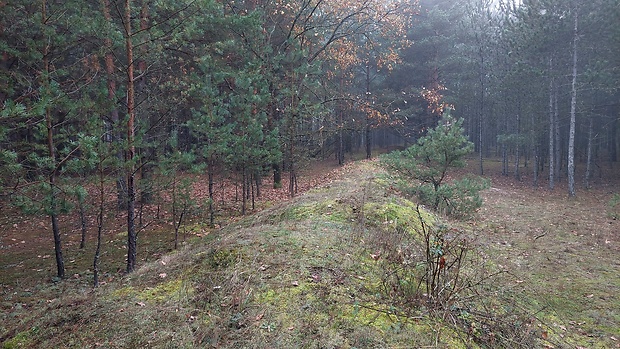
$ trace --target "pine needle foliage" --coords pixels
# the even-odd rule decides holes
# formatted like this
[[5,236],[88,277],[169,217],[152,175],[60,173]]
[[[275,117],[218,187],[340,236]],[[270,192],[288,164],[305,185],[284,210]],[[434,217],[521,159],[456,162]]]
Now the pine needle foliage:
[[482,205],[482,201],[479,195],[480,191],[488,187],[489,183],[482,178],[470,176],[457,180],[452,178],[455,169],[462,168],[466,165],[465,159],[473,150],[474,146],[464,134],[463,119],[454,119],[447,110],[436,127],[432,129],[414,145],[402,151],[396,151],[385,155],[381,158],[381,162],[396,182],[399,189],[406,193],[414,195],[424,204],[446,214],[459,217],[467,217]]

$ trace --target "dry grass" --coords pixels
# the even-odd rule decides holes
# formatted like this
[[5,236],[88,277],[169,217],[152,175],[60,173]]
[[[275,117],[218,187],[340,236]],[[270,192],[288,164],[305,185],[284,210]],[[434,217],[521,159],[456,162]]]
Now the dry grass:
[[[495,175],[493,179],[493,187],[484,194],[485,202],[476,225],[480,228],[480,238],[491,257],[516,276],[522,284],[530,310],[537,313],[548,328],[542,331],[558,348],[620,348],[620,223],[609,216],[609,202],[619,188],[616,181],[596,183],[592,189],[578,188],[577,198],[568,199],[566,181],[562,182],[552,191],[544,187],[545,181],[538,188],[533,187],[526,171],[522,181],[516,181],[512,178]],[[500,171],[491,164],[487,164],[487,173],[496,174]],[[613,173],[608,173],[608,178],[614,178]]]
[[[142,347],[165,348],[215,347],[220,348],[379,348],[451,348],[512,347],[491,342],[517,330],[527,331],[521,347],[544,346],[559,348],[618,348],[619,314],[618,238],[616,222],[606,217],[607,189],[593,190],[571,202],[561,193],[535,190],[525,184],[495,177],[492,189],[485,192],[485,205],[476,221],[450,223],[467,233],[475,248],[464,271],[471,280],[483,280],[489,273],[504,272],[463,294],[454,308],[431,308],[394,301],[398,293],[386,293],[385,269],[397,259],[387,257],[391,247],[413,243],[398,236],[385,234],[389,222],[380,208],[403,199],[376,178],[377,170],[373,163],[362,161],[339,170],[339,180],[325,184],[289,202],[280,203],[197,239],[184,249],[154,258],[144,262],[137,272],[127,277],[110,272],[107,285],[92,291],[86,266],[74,267],[79,276],[59,283],[20,284],[16,277],[10,289],[3,289],[0,335],[4,347],[113,348]],[[163,230],[161,240],[169,247],[171,233]],[[167,249],[153,246],[151,252]],[[528,321],[516,326],[528,314]],[[22,262],[23,268],[36,267]]]

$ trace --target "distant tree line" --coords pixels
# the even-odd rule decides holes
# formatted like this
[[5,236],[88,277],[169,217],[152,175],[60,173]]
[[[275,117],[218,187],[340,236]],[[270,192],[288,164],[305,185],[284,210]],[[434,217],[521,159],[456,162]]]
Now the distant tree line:
[[533,186],[546,185],[552,189],[558,181],[568,181],[569,196],[575,196],[577,179],[581,179],[584,187],[589,187],[593,179],[604,177],[605,170],[618,161],[620,117],[620,63],[617,53],[620,48],[620,31],[616,24],[620,18],[620,5],[617,0],[578,1],[574,0],[500,0],[434,1],[422,0],[420,14],[416,18],[410,35],[414,44],[403,52],[403,64],[399,65],[396,83],[399,90],[409,86],[405,75],[424,66],[442,87],[443,101],[454,106],[454,116],[465,120],[464,126],[478,156],[480,174],[485,172],[484,158],[498,158],[502,159],[502,173],[521,180],[523,167],[528,166]]

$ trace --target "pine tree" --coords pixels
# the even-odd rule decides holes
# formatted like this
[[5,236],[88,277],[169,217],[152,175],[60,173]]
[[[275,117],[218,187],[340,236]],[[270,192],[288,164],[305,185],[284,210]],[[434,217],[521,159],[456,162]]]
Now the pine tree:
[[489,185],[483,180],[469,177],[448,182],[448,176],[455,169],[465,167],[465,157],[473,151],[473,145],[463,133],[463,119],[456,120],[451,117],[448,109],[444,114],[439,124],[431,130],[414,145],[403,151],[397,151],[381,157],[382,163],[386,168],[397,180],[400,186],[406,191],[417,196],[424,203],[429,205],[435,210],[441,210],[449,214],[460,216],[466,216],[472,214],[482,203],[478,193]]

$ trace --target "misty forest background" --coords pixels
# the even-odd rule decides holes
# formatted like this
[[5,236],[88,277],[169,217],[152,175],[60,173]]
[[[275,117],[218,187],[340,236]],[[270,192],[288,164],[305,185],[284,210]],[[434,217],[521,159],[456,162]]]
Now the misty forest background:
[[[107,212],[119,209],[127,213],[127,273],[136,269],[136,247],[141,205],[167,197],[176,230],[193,205],[200,205],[213,225],[218,215],[213,198],[214,183],[228,177],[238,184],[241,214],[247,213],[253,197],[260,195],[261,179],[270,177],[276,187],[286,182],[289,195],[296,195],[298,175],[310,159],[335,158],[342,165],[351,154],[361,152],[370,159],[378,148],[403,148],[412,144],[434,126],[448,107],[453,117],[462,118],[466,133],[474,145],[480,174],[485,174],[485,159],[500,160],[502,173],[551,189],[565,181],[569,196],[605,177],[607,169],[617,165],[620,119],[620,5],[617,0],[446,1],[370,0],[208,0],[176,1],[146,0],[14,1],[0,3],[0,203],[4,210],[14,206],[23,211],[47,215],[54,237],[58,278],[65,277],[59,216],[71,210],[97,217],[98,234],[105,232]],[[207,173],[209,199],[199,204],[192,201],[185,173]],[[530,175],[522,179],[524,166]]]

